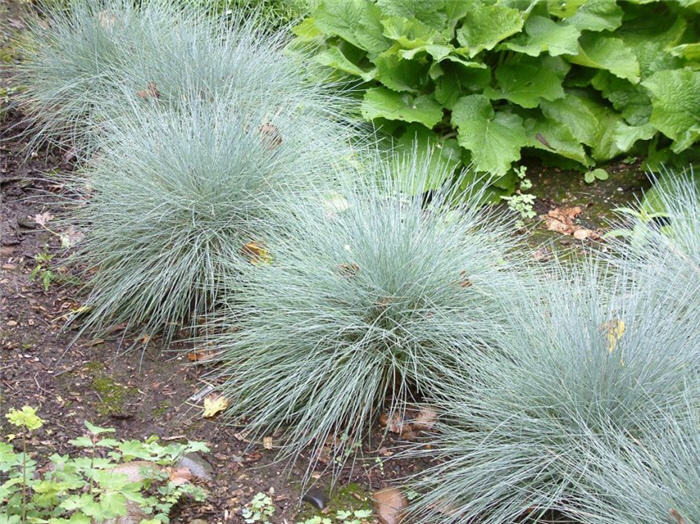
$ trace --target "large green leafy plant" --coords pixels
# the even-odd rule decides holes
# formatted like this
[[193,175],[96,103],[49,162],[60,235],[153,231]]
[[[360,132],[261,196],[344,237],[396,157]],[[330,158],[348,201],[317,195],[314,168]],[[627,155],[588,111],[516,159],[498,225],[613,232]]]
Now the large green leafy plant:
[[295,28],[298,43],[316,45],[318,62],[361,80],[363,87],[362,116],[379,124],[396,138],[400,146],[417,140],[421,150],[436,144],[441,150],[441,162],[448,166],[471,163],[479,170],[505,176],[522,156],[532,153],[584,171],[627,152],[647,154],[658,162],[661,153],[688,151],[700,135],[700,85],[697,0],[677,0],[664,2],[601,0],[582,1],[460,0],[323,0],[312,15]]

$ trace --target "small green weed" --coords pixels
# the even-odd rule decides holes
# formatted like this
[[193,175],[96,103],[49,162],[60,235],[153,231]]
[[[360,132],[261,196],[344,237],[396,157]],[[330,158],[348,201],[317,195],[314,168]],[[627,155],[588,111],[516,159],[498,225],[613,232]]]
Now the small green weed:
[[[21,430],[22,451],[18,453],[10,443],[0,441],[0,498],[4,503],[2,515],[7,523],[46,522],[66,522],[86,524],[126,516],[129,503],[138,505],[150,518],[141,520],[141,524],[168,523],[171,508],[186,496],[201,502],[207,496],[204,490],[189,483],[175,482],[164,468],[173,465],[184,454],[195,451],[209,451],[201,441],[161,446],[154,436],[144,441],[119,441],[108,436],[114,429],[97,427],[86,421],[87,434],[70,441],[73,445],[86,451],[78,457],[54,454],[49,457],[51,467],[39,469],[37,461],[26,449],[32,433],[43,426],[44,422],[37,414],[35,408],[24,406],[21,410],[11,409],[6,415],[7,421]],[[139,468],[140,480],[132,481],[126,473],[119,472],[118,466],[135,460],[146,461],[148,465]],[[7,435],[8,440],[15,440],[16,435]]]
[[56,279],[56,275],[52,270],[50,264],[54,256],[46,251],[44,251],[35,255],[35,266],[30,274],[30,281],[34,282],[38,280],[42,284],[45,291],[48,291],[52,282]]
[[507,202],[508,207],[519,215],[519,219],[515,223],[516,228],[521,228],[525,226],[525,221],[536,216],[533,206],[535,199],[535,195],[523,192],[532,189],[532,183],[530,179],[526,177],[526,173],[527,167],[521,166],[514,170],[519,180],[519,188],[514,196],[502,196],[501,198]]
[[268,518],[274,514],[275,510],[271,497],[259,491],[253,498],[241,511],[243,517],[245,522],[251,524],[260,522],[265,524],[269,524]]

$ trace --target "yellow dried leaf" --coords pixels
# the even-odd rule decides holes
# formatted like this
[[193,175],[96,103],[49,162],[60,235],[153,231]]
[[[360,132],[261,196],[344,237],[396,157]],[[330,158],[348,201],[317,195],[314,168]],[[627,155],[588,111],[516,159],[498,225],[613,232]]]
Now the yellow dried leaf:
[[608,343],[608,351],[612,354],[617,344],[624,334],[626,327],[624,321],[619,319],[614,319],[614,320],[607,322],[601,326],[601,330],[605,333]]
[[202,416],[205,418],[209,418],[213,417],[220,412],[226,409],[229,405],[229,401],[226,397],[219,395],[211,395],[205,398]]
[[273,448],[273,444],[272,437],[267,436],[269,437],[263,437],[263,445],[264,449],[269,450],[270,450]]

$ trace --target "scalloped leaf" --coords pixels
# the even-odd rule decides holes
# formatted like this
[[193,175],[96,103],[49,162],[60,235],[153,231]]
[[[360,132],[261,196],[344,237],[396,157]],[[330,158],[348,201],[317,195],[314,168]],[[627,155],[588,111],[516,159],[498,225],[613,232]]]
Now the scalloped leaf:
[[527,145],[528,141],[521,117],[513,113],[499,112],[494,111],[487,97],[480,95],[470,95],[459,99],[452,109],[452,124],[458,127],[458,143],[472,153],[472,161],[477,169],[499,175],[504,175],[510,168],[512,163],[520,158],[520,149]]

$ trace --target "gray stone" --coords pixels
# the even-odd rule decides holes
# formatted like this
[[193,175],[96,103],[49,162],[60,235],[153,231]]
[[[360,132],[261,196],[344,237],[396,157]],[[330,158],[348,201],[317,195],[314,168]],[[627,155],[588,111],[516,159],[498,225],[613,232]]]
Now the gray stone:
[[189,453],[181,458],[175,467],[178,468],[185,468],[189,469],[193,476],[196,478],[207,481],[211,481],[214,476],[214,469],[209,462],[208,462],[197,453]]

